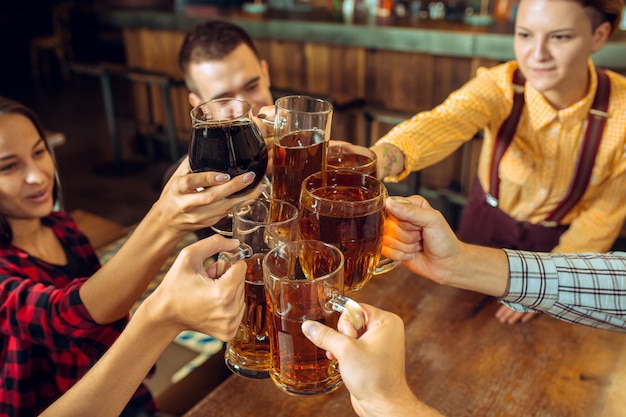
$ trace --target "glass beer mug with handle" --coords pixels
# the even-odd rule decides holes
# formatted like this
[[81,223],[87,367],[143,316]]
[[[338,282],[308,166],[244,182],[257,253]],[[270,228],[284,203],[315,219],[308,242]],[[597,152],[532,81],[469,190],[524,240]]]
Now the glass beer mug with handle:
[[280,200],[260,198],[256,200],[248,200],[236,205],[233,210],[233,238],[238,239],[243,247],[247,248],[250,255],[245,258],[247,269],[245,279],[245,312],[235,337],[226,344],[225,363],[233,373],[250,378],[265,378],[269,377],[270,348],[262,265],[263,256],[272,249],[297,238],[298,228],[298,210],[294,205]]
[[343,313],[357,331],[366,329],[366,317],[363,310],[359,304],[343,295],[343,277],[344,257],[337,247],[323,242],[312,240],[298,240],[276,247],[266,255],[263,261],[263,269],[269,322],[271,359],[270,368],[270,377],[278,388],[287,393],[294,395],[316,395],[332,392],[341,386],[342,382],[337,362],[328,358],[325,350],[318,348],[304,336],[301,327],[304,320],[315,320],[336,329],[340,315]]
[[365,285],[373,276],[387,272],[400,263],[381,257],[384,223],[387,217],[385,206],[385,201],[388,195],[386,188],[381,181],[372,176],[349,170],[334,170],[312,174],[303,181],[300,202],[299,227],[301,239],[314,239],[335,245],[341,250],[345,258],[344,279],[345,292],[349,294],[357,291]]
[[[234,177],[250,171],[255,172],[256,176],[255,181],[241,191],[234,193],[232,197],[243,195],[252,190],[265,178],[265,174],[268,164],[268,151],[266,143],[259,129],[252,120],[251,105],[244,100],[233,98],[221,98],[205,102],[193,108],[190,113],[192,121],[191,138],[189,148],[189,162],[192,172],[210,171],[226,173]],[[211,228],[223,235],[231,236],[232,218],[228,217]]]
[[274,145],[272,187],[272,197],[287,201],[297,206],[299,201],[300,189],[302,180],[311,174],[325,169],[327,149],[329,141],[333,110],[332,104],[325,100],[307,96],[296,95],[281,97],[275,101],[275,117],[273,121],[274,133]]
[[335,144],[331,144],[328,149],[327,160],[327,170],[332,170],[345,169],[355,171],[373,176],[377,176],[377,158],[375,153],[368,148],[345,142],[336,142]]

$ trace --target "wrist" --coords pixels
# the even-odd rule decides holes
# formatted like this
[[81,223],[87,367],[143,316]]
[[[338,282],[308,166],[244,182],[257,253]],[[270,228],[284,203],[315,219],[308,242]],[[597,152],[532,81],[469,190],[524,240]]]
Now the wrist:
[[163,303],[158,296],[151,296],[143,301],[131,319],[137,322],[139,326],[150,330],[152,335],[164,340],[171,341],[183,330],[183,326],[179,325],[177,321],[172,319],[169,313],[170,309],[168,308],[167,303]]
[[500,249],[490,248],[471,244],[461,243],[460,252],[459,256],[455,257],[455,262],[447,269],[446,274],[445,285],[456,287],[498,297],[502,296],[505,292],[508,285],[508,260],[505,252]]

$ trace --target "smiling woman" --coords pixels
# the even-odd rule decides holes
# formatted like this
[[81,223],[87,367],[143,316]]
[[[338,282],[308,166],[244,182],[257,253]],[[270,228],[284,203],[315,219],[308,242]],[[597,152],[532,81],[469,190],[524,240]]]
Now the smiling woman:
[[[211,172],[192,174],[182,165],[165,186],[160,196],[117,253],[101,267],[92,245],[68,213],[53,210],[56,190],[55,165],[45,140],[45,134],[33,112],[15,101],[0,96],[0,308],[3,312],[0,320],[0,416],[23,414],[34,415],[40,412],[74,384],[108,348],[115,340],[127,323],[128,313],[177,244],[188,232],[211,225],[242,199],[258,197],[262,190],[258,188],[240,199],[225,198],[250,184],[244,176],[228,179]],[[130,416],[157,411],[150,393],[144,386],[139,386],[123,415]],[[195,193],[197,187],[210,188],[210,193]]]
[[[515,60],[490,68],[480,68],[475,77],[431,111],[423,112],[400,124],[373,146],[379,162],[379,172],[384,172],[390,182],[401,180],[412,171],[419,171],[443,159],[482,130],[484,134],[476,178],[463,213],[459,233],[465,241],[489,246],[541,251],[565,252],[606,251],[612,246],[626,217],[626,207],[620,199],[626,192],[626,159],[624,153],[626,142],[626,78],[614,72],[596,68],[590,56],[600,50],[618,27],[623,7],[623,0],[521,0],[517,12],[514,41]],[[531,319],[530,313],[516,312],[503,306],[497,313],[498,320],[509,323]]]

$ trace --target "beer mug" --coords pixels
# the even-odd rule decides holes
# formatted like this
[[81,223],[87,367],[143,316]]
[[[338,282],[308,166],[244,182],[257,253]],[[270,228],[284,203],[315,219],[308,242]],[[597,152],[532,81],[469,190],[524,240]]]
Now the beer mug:
[[316,346],[304,336],[300,325],[306,320],[314,320],[335,328],[342,312],[357,330],[364,329],[366,325],[364,312],[358,303],[343,296],[343,276],[344,258],[340,250],[334,246],[323,242],[310,240],[298,240],[276,247],[264,257],[263,266],[270,334],[270,377],[278,388],[287,393],[295,395],[315,395],[332,392],[341,386],[342,382],[337,362],[328,358],[325,351]]
[[233,209],[233,235],[249,253],[245,258],[247,266],[245,281],[245,312],[235,337],[226,344],[225,363],[233,373],[250,378],[267,378],[269,367],[269,338],[266,315],[266,301],[263,278],[262,261],[265,254],[278,245],[297,239],[298,229],[297,217],[299,212],[294,205],[280,200],[260,198],[256,200],[250,200],[237,204]]
[[316,173],[304,179],[302,186],[299,220],[300,238],[318,240],[337,246],[342,252],[345,258],[344,277],[345,293],[349,294],[357,291],[365,285],[373,276],[387,272],[400,263],[381,257],[384,224],[386,217],[385,201],[388,195],[386,188],[381,181],[372,176],[349,170],[336,170]]
[[281,97],[275,101],[276,113],[273,123],[274,129],[274,145],[272,187],[273,197],[298,205],[302,181],[309,175],[325,169],[326,157],[332,119],[333,108],[331,103],[325,100],[306,96],[297,95]]
[[341,143],[332,144],[328,149],[327,160],[327,170],[347,169],[376,177],[377,173],[377,159],[376,155],[371,149],[350,143]]

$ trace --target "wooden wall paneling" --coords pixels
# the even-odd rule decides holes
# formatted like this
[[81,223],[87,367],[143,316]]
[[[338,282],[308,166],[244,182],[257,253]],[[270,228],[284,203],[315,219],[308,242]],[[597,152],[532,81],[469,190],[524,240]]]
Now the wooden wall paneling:
[[[182,80],[182,75],[178,66],[178,53],[186,33],[172,30],[158,30],[146,28],[124,28],[123,33],[127,63],[129,67],[163,73],[169,76],[174,80]],[[166,130],[166,119],[163,94],[161,87],[157,85],[150,85],[132,84],[134,107],[139,133],[145,135],[154,133],[158,130]],[[189,124],[189,108],[186,87],[172,87],[170,93],[172,108],[177,135],[188,140]]]
[[141,68],[164,73],[175,79],[182,79],[182,75],[178,66],[178,54],[184,39],[185,34],[182,32],[171,30],[141,29],[139,34],[140,38],[140,42],[143,48],[143,60]]
[[365,90],[367,103],[392,110],[415,112],[431,108],[433,104],[433,74],[435,70],[433,56],[426,54],[401,52],[395,51],[367,50],[366,57],[366,83]]
[[443,102],[449,94],[458,89],[470,79],[470,73],[472,69],[472,60],[468,58],[444,56],[433,56],[434,66],[435,70],[433,74],[433,78],[434,86],[432,99],[433,107]]
[[330,86],[331,71],[330,66],[330,49],[329,45],[317,43],[307,42],[303,44],[304,50],[304,68],[305,73],[303,83],[299,88],[295,88],[296,91],[302,91],[309,95],[319,97],[330,98],[331,95]]
[[365,98],[365,48],[361,47],[349,47],[332,45],[328,47],[329,53],[329,92],[331,96],[340,103],[344,103],[357,98]]
[[268,60],[270,76],[272,85],[277,88],[283,90],[297,92],[303,92],[303,89],[306,85],[306,62],[303,42],[271,40],[269,46]]

